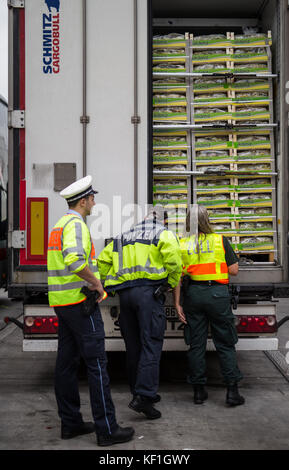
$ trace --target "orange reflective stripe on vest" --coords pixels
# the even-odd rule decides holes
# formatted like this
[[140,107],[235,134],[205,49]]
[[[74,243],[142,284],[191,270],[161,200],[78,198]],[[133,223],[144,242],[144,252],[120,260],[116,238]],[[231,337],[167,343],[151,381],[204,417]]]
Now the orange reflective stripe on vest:
[[61,246],[61,240],[63,229],[63,227],[56,227],[58,228],[53,228],[53,229],[50,235],[49,240],[48,246],[48,250],[53,251],[61,251],[62,247]]
[[[187,272],[193,275],[204,275],[209,274],[207,275],[213,274],[217,274],[216,263],[203,263],[205,264],[201,264],[191,265],[187,267]],[[227,263],[221,263],[220,268],[220,272],[223,274],[228,273]]]

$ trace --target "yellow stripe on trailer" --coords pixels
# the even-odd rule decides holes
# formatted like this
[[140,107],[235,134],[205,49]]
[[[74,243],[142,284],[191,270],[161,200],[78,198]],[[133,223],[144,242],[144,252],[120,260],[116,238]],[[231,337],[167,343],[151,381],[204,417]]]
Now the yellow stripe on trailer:
[[30,221],[31,227],[30,225],[31,241],[30,252],[32,256],[43,255],[45,254],[44,238],[45,220],[45,208],[44,201],[31,201],[31,207],[30,211],[31,216]]

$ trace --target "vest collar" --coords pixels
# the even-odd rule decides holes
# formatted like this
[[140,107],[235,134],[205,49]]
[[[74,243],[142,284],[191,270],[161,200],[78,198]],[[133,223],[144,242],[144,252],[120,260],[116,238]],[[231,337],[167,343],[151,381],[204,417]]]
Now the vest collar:
[[82,219],[84,222],[84,220],[80,213],[71,209],[70,208],[67,212],[67,214],[75,215]]

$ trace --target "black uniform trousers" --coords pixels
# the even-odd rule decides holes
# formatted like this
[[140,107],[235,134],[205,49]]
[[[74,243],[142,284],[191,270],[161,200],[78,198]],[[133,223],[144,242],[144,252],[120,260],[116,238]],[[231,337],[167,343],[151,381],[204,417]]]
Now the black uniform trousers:
[[185,341],[190,347],[187,354],[189,370],[188,382],[192,384],[206,384],[206,359],[205,357],[208,334],[210,325],[211,334],[218,356],[224,381],[228,385],[234,384],[242,379],[242,375],[238,367],[235,346],[238,340],[237,332],[234,322],[234,316],[231,307],[229,292],[227,285],[203,285],[190,283],[184,291],[183,306],[187,321],[184,331]]
[[130,388],[133,395],[139,395],[147,397],[155,397],[157,393],[159,384],[159,371],[161,355],[166,324],[166,319],[163,305],[164,299],[156,300],[153,294],[157,287],[153,285],[145,285],[118,290],[120,301],[120,314],[119,321],[121,332],[125,342],[127,355],[127,369]]
[[55,311],[59,321],[58,344],[58,349],[55,372],[55,391],[59,414],[63,426],[71,428],[83,422],[82,416],[80,412],[80,400],[78,382],[78,368],[80,356],[84,359],[87,369],[91,408],[97,434],[108,435],[113,434],[118,427],[115,416],[115,410],[110,391],[109,377],[107,371],[107,359],[105,351],[104,339],[105,335],[103,322],[98,304],[97,303],[94,313],[87,318],[81,314],[81,303],[74,305],[55,307]]

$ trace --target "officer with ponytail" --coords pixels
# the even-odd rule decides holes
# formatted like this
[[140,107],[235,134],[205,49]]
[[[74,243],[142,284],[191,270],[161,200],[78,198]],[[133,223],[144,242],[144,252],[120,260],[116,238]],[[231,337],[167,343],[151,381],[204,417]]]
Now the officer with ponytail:
[[[174,290],[175,306],[180,320],[184,323],[185,341],[189,348],[187,355],[189,370],[188,380],[194,387],[194,403],[201,404],[209,397],[206,388],[206,361],[205,357],[209,325],[214,344],[219,358],[222,374],[227,387],[226,404],[233,406],[242,405],[245,401],[238,391],[238,382],[243,378],[237,363],[235,345],[238,340],[231,304],[228,286],[230,275],[238,275],[238,259],[227,238],[219,234],[214,233],[210,225],[207,211],[204,206],[192,205],[186,220],[186,236],[180,240],[183,268],[183,279]],[[183,296],[182,306],[180,301],[181,287]]]

